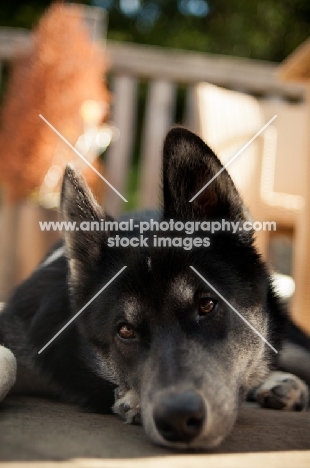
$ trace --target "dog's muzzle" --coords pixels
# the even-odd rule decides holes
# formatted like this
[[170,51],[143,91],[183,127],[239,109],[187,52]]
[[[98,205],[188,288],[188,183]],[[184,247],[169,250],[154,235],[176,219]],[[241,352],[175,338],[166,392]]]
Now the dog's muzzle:
[[154,406],[153,415],[154,421],[158,432],[165,441],[172,442],[179,442],[188,443],[200,435],[203,429],[206,416],[206,410],[204,402],[201,396],[194,391],[187,390],[180,393],[163,393]]

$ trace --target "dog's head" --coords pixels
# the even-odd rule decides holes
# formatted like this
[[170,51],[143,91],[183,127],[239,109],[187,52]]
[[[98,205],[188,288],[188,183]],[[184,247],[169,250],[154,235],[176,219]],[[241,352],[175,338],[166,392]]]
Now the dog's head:
[[[81,336],[92,349],[96,358],[91,364],[95,372],[124,389],[130,390],[138,396],[143,424],[147,434],[154,442],[173,447],[212,447],[221,442],[231,429],[236,419],[239,402],[248,390],[265,377],[270,359],[270,350],[266,344],[248,324],[269,341],[273,340],[270,316],[270,309],[277,306],[266,269],[254,247],[252,231],[228,230],[214,234],[199,232],[191,236],[209,237],[210,245],[186,250],[181,247],[159,248],[152,246],[140,248],[124,248],[108,247],[108,232],[83,231],[67,232],[65,236],[73,303],[77,309],[87,303],[123,266],[127,267],[84,311],[78,319]],[[163,218],[187,221],[223,220],[242,223],[247,220],[247,212],[230,177],[210,148],[199,137],[180,127],[171,130],[166,137],[163,154]],[[62,214],[66,221],[100,221],[109,219],[98,205],[83,180],[72,168],[68,168],[64,178],[62,197]],[[208,181],[212,181],[194,200],[190,201]]]

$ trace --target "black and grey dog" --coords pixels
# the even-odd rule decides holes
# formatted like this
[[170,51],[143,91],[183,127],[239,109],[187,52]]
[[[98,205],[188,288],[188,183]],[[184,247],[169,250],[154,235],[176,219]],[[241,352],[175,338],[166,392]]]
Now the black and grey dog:
[[[236,420],[239,405],[251,389],[256,388],[254,395],[262,406],[280,409],[300,410],[307,406],[308,388],[298,377],[277,371],[277,355],[270,347],[280,350],[285,313],[273,289],[269,271],[254,247],[252,231],[222,231],[208,235],[208,246],[194,239],[206,239],[206,233],[198,231],[191,235],[193,248],[171,247],[154,247],[153,243],[139,247],[111,247],[108,242],[110,233],[78,230],[65,232],[63,244],[58,244],[25,282],[18,287],[0,316],[0,386],[0,399],[4,397],[14,383],[17,363],[17,379],[13,389],[40,391],[46,390],[97,412],[115,411],[129,422],[141,421],[149,438],[156,443],[175,448],[209,448],[218,445],[230,432]],[[163,208],[159,215],[162,220],[245,222],[249,216],[228,173],[224,170],[190,203],[191,198],[222,169],[222,165],[209,147],[198,137],[184,128],[176,127],[167,134],[163,152]],[[98,205],[82,177],[71,166],[64,174],[61,203],[61,213],[64,221],[74,222],[111,220]],[[88,303],[82,313],[40,353],[39,352],[64,325]],[[126,267],[101,293],[97,294],[125,265]],[[175,232],[164,232],[165,237],[176,236]],[[251,325],[253,330],[240,317],[235,310]],[[154,241],[154,232],[149,241]]]

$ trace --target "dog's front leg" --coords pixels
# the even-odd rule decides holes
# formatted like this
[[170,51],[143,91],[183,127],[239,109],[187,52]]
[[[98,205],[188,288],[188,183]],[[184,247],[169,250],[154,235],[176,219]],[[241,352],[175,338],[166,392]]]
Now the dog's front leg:
[[127,388],[119,387],[115,391],[115,403],[112,408],[115,413],[121,416],[125,420],[127,424],[141,424],[140,411],[140,400],[135,390],[131,390]]
[[309,391],[307,386],[301,379],[294,375],[289,373],[278,371],[271,372],[267,379],[256,389],[254,394],[255,398],[262,407],[283,410],[301,411],[307,409],[309,398]]
[[4,347],[0,345],[0,401],[2,401],[5,397],[14,384],[16,379],[16,374],[17,366],[15,357],[9,349]]

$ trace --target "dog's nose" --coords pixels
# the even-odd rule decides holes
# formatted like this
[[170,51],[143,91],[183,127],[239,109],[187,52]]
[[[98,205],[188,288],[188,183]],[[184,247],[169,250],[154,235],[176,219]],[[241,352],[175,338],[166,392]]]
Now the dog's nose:
[[155,424],[159,433],[165,440],[173,442],[189,442],[199,435],[202,430],[205,417],[205,405],[201,396],[197,393],[193,391],[188,391],[180,393],[169,393],[162,396],[161,399],[157,401],[153,413]]

